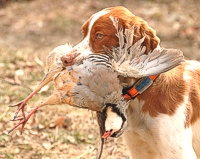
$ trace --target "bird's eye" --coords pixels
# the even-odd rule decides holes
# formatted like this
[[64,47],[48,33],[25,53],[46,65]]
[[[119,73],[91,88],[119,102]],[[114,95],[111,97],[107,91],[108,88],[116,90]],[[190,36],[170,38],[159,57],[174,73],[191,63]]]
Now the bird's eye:
[[81,34],[85,35],[84,34],[84,30],[82,29],[81,29]]
[[104,34],[98,33],[96,33],[96,38],[97,40],[102,39],[103,35]]

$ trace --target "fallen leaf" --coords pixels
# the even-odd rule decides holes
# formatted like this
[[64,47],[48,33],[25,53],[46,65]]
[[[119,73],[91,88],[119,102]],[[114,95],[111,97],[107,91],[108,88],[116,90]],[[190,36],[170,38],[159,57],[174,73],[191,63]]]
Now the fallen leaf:
[[20,150],[19,148],[15,148],[14,151],[15,154],[17,154],[21,151]]
[[44,129],[46,127],[44,125],[40,124],[38,124],[38,128],[40,129]]
[[43,142],[42,145],[46,150],[50,150],[52,147],[51,143],[47,142]]

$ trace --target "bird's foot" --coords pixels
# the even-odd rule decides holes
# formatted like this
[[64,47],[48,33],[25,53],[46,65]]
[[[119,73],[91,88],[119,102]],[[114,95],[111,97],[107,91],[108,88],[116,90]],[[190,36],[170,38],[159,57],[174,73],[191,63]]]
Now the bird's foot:
[[24,106],[25,108],[27,101],[28,103],[28,100],[32,98],[36,93],[34,90],[27,98],[15,104],[9,106],[12,107],[18,107],[17,111],[16,111],[12,120],[15,120],[16,119],[18,115],[20,110],[22,111],[23,118],[26,118],[24,111]]
[[21,133],[21,135],[24,129],[24,127],[27,122],[32,115],[37,111],[39,107],[36,107],[32,109],[31,110],[26,116],[18,117],[16,119],[16,117],[10,121],[19,121],[19,123],[15,125],[12,129],[7,132],[10,133],[14,130],[21,125],[22,125]]

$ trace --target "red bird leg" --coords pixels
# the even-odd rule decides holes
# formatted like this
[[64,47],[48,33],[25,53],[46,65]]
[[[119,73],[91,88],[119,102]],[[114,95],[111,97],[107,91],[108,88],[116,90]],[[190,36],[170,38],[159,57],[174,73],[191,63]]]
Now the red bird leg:
[[42,81],[41,82],[28,97],[22,101],[19,102],[15,104],[10,106],[10,107],[14,107],[16,106],[18,107],[17,111],[16,111],[13,119],[15,119],[17,116],[20,110],[22,110],[22,113],[25,119],[24,108],[25,106],[28,101],[29,100],[38,92],[42,89],[41,88],[47,84],[52,81],[54,75],[58,72],[59,72],[59,70],[57,71],[52,71],[46,74]]
[[13,120],[16,118],[20,110],[22,110],[23,117],[25,118],[24,108],[28,100],[32,98],[37,92],[38,91],[33,91],[27,98],[22,101],[19,102],[15,104],[10,106],[10,107],[14,107],[17,106],[18,108],[16,112],[15,113]]
[[[19,117],[12,120],[13,121],[18,121],[20,122],[16,125],[9,131],[7,132],[9,133],[11,132],[21,125],[22,125],[22,127],[21,134],[23,130],[25,125],[31,116],[40,108],[46,105],[50,105],[61,104],[60,98],[61,100],[61,98],[59,94],[52,94],[51,96],[47,98],[43,103],[42,101],[39,105],[38,103],[38,106],[34,108],[29,112],[27,116],[23,117]],[[67,103],[65,104],[69,104],[71,103]]]
[[7,132],[10,133],[11,132],[21,125],[22,125],[21,133],[21,135],[24,129],[24,127],[27,122],[32,115],[37,111],[39,107],[36,107],[32,109],[25,118],[23,117],[16,118],[10,121],[18,121],[20,122],[16,125],[10,130]]

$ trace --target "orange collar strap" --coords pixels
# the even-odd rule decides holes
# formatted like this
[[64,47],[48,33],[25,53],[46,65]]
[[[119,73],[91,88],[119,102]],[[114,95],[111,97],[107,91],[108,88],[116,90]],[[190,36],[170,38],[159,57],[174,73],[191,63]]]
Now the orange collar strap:
[[146,90],[152,85],[154,80],[159,76],[157,75],[151,75],[153,76],[145,77],[141,78],[132,85],[132,86],[128,88],[124,88],[122,91],[124,98],[127,100],[135,99],[137,95],[141,94]]

